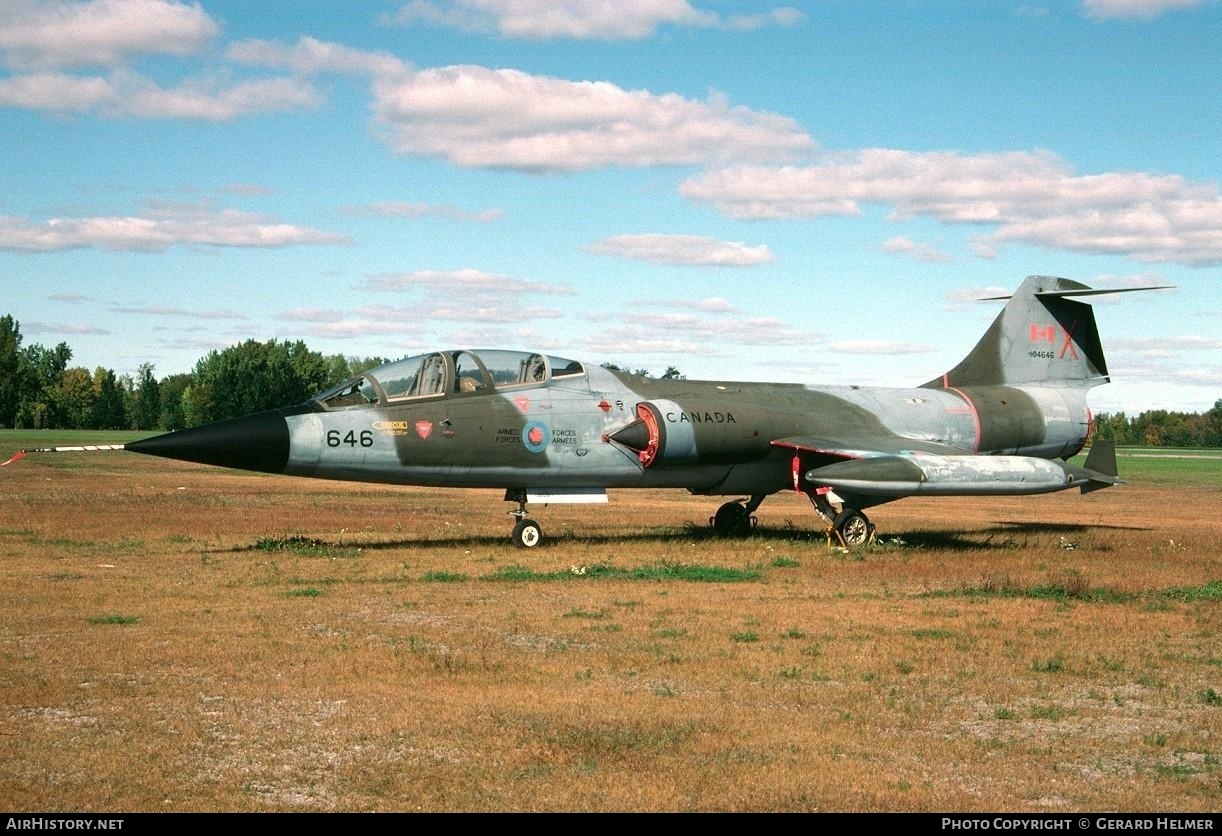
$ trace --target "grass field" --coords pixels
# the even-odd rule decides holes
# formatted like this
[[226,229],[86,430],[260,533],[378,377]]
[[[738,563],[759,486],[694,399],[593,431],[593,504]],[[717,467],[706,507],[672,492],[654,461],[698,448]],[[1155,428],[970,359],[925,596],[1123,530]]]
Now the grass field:
[[[238,810],[661,810],[1217,811],[1222,793],[1222,556],[1222,460],[1216,451],[1121,451],[1120,466],[1128,485],[1095,493],[983,500],[907,500],[871,510],[881,541],[851,553],[829,546],[804,498],[778,494],[763,505],[756,535],[731,542],[710,537],[706,522],[719,500],[671,492],[612,492],[611,505],[534,508],[549,541],[537,550],[515,550],[499,492],[389,488],[240,473],[120,453],[33,455],[0,470],[0,809],[53,811]],[[120,435],[0,433],[0,461],[21,447],[126,439]]]

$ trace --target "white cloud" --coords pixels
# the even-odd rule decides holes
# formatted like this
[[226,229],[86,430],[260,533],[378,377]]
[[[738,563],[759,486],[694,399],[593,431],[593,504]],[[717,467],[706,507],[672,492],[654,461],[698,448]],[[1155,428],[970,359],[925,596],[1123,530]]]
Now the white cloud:
[[829,156],[822,163],[803,167],[739,167],[707,172],[685,180],[679,191],[690,199],[710,202],[729,216],[747,218],[788,218],[859,214],[864,203],[891,205],[893,221],[924,215],[949,224],[975,224],[995,227],[993,232],[977,238],[977,254],[986,255],[1007,243],[1033,244],[1054,249],[1125,255],[1147,262],[1175,262],[1199,266],[1222,263],[1222,201],[1216,184],[1193,183],[1179,176],[1132,172],[1076,175],[1065,161],[1048,151],[969,155],[946,152],[913,152],[885,149],[867,149],[855,153]]
[[94,0],[82,3],[59,0],[5,0],[0,6],[0,62],[11,68],[23,70],[83,66],[115,66],[138,54],[185,55],[196,53],[219,32],[219,27],[199,5],[170,2],[166,0]]
[[107,335],[112,332],[91,324],[74,323],[66,324],[50,324],[33,321],[21,323],[23,331],[31,335],[42,334],[69,335],[80,336]]
[[228,47],[226,55],[230,60],[242,63],[288,69],[301,74],[312,74],[325,72],[385,76],[401,75],[410,71],[412,66],[388,52],[363,50],[304,36],[294,46],[282,42],[256,39],[247,39],[235,42]]
[[727,242],[704,236],[664,234],[627,234],[608,237],[587,247],[587,251],[657,264],[743,267],[760,265],[775,260],[767,245],[748,245],[741,242]]
[[1098,19],[1131,18],[1150,19],[1172,10],[1191,8],[1201,5],[1204,0],[1082,0],[1082,6],[1088,16]]
[[828,350],[839,353],[852,354],[883,355],[900,355],[935,352],[936,348],[927,344],[902,342],[887,340],[863,339],[865,340],[854,340],[832,341],[824,345]]
[[283,321],[300,322],[326,322],[330,323],[343,321],[343,313],[339,311],[305,307],[299,307],[280,313],[276,318]]
[[546,283],[469,269],[450,271],[423,270],[407,273],[382,274],[369,277],[358,285],[356,289],[386,292],[437,291],[451,299],[477,294],[485,296],[514,296],[522,294],[554,295],[573,293],[572,286]]
[[434,217],[455,221],[490,222],[504,219],[506,213],[500,209],[492,209],[477,211],[471,211],[444,204],[439,205],[416,202],[387,201],[370,204],[340,206],[339,212],[345,215],[364,218],[399,218],[412,219]]
[[262,216],[231,210],[215,211],[195,208],[177,213],[154,210],[144,216],[111,217],[55,218],[42,222],[34,222],[27,218],[0,216],[0,249],[30,252],[47,252],[81,248],[92,248],[115,251],[161,252],[173,246],[260,247],[277,247],[312,244],[350,244],[348,237],[307,227],[280,223]]
[[1157,351],[1160,355],[1178,353],[1186,351],[1210,351],[1222,349],[1222,338],[1193,335],[1152,338],[1121,338],[1108,341],[1108,347],[1139,352],[1147,354]]
[[993,300],[1003,297],[1007,297],[1013,292],[1013,288],[1007,288],[995,285],[988,286],[964,288],[953,291],[946,296],[947,303],[942,309],[953,311],[969,310],[981,307],[979,303],[986,300]]
[[800,330],[775,317],[707,316],[690,313],[653,313],[634,310],[630,324],[618,325],[600,329],[598,336],[586,341],[589,347],[601,350],[618,342],[628,345],[663,344],[676,341],[696,348],[686,350],[715,353],[726,345],[813,345],[820,341],[817,334]]
[[644,90],[629,91],[607,82],[575,82],[508,69],[494,70],[477,66],[452,66],[421,71],[404,78],[379,77],[374,80],[375,114],[384,139],[396,153],[444,158],[459,166],[504,168],[538,172],[583,170],[605,166],[704,165],[740,161],[769,162],[787,160],[810,151],[815,143],[791,118],[730,105],[714,95],[707,101],[694,101],[675,94],[656,95]]
[[134,307],[115,307],[110,310],[114,312],[128,314],[154,315],[164,317],[168,316],[210,320],[230,319],[245,320],[246,316],[238,312],[226,309],[212,310],[199,310],[153,305]]
[[153,119],[188,119],[208,121],[224,121],[250,114],[312,108],[320,102],[320,96],[310,85],[291,79],[264,79],[241,82],[224,86],[213,82],[195,81],[167,89],[140,75],[128,72],[117,72],[108,77],[75,76],[62,73],[39,73],[0,78],[0,106],[63,112],[94,112],[113,118],[129,116]]
[[405,25],[423,23],[483,33],[496,33],[503,37],[542,40],[565,38],[587,40],[618,40],[641,39],[652,36],[660,26],[668,25],[747,30],[769,25],[792,26],[805,17],[794,7],[781,7],[760,13],[723,18],[715,12],[698,9],[686,0],[619,0],[615,2],[592,2],[588,0],[413,0],[402,7],[390,20]]
[[905,236],[896,236],[885,241],[882,248],[885,253],[912,256],[916,261],[935,263],[952,261],[949,256],[928,245],[913,240]]

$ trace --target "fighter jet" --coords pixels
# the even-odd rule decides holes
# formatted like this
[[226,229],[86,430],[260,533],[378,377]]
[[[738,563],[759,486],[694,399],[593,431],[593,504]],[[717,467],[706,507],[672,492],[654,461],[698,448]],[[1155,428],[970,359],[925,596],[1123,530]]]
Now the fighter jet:
[[608,488],[677,488],[702,496],[733,496],[709,520],[718,534],[747,534],[765,497],[785,489],[805,494],[831,533],[848,547],[864,544],[875,535],[864,509],[909,496],[986,496],[1035,494],[1078,488],[1084,493],[1119,483],[1113,446],[1096,441],[1083,467],[1065,463],[1084,448],[1094,427],[1086,393],[1109,378],[1091,306],[1073,298],[1108,293],[1064,278],[1031,275],[1008,300],[1001,312],[967,357],[951,370],[917,387],[897,388],[653,379],[543,353],[502,350],[446,350],[407,357],[363,373],[301,404],[176,431],[125,445],[129,451],[226,467],[318,478],[425,486],[504,489],[505,500],[516,503],[513,542],[528,549],[542,542],[540,525],[528,517],[528,503],[606,502]]

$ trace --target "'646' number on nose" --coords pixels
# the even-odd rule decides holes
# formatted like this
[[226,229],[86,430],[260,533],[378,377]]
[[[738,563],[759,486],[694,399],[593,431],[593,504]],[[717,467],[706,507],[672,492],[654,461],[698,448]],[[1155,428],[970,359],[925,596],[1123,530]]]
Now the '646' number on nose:
[[326,436],[327,445],[332,448],[345,445],[351,447],[372,447],[374,443],[374,438],[371,430],[364,430],[358,433],[350,429],[345,435],[338,430],[329,430]]

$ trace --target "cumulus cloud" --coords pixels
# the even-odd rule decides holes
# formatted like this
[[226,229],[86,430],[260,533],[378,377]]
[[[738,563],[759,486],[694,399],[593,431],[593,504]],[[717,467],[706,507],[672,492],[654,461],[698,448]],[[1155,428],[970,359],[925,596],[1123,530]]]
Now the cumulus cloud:
[[340,207],[339,212],[345,215],[364,218],[392,218],[413,219],[433,217],[449,220],[485,223],[504,219],[506,213],[500,209],[490,209],[478,211],[471,211],[444,204],[439,205],[417,202],[385,201],[371,204],[347,205]]
[[687,26],[744,30],[770,25],[790,26],[804,19],[804,14],[792,7],[781,7],[754,14],[733,15],[724,18],[716,12],[699,9],[686,0],[622,0],[618,2],[591,2],[587,0],[413,0],[399,9],[389,20],[404,25],[422,23],[502,36],[508,38],[534,39],[629,40],[651,37],[660,26]]
[[815,143],[792,118],[730,105],[717,96],[699,102],[674,94],[657,95],[643,90],[629,91],[607,82],[571,81],[508,69],[495,70],[477,66],[451,66],[421,71],[406,77],[374,78],[374,111],[384,140],[399,154],[441,157],[461,167],[503,168],[537,172],[582,170],[605,166],[696,165],[786,161],[813,149]]
[[92,0],[88,2],[67,2],[63,0],[5,0],[0,6],[0,62],[15,70],[39,70],[85,66],[115,66],[136,55],[150,54],[183,56],[196,53],[219,32],[219,27],[199,5],[155,0]]
[[460,298],[474,294],[486,296],[510,296],[522,294],[556,295],[573,293],[572,286],[561,284],[552,284],[471,269],[461,269],[452,271],[421,270],[407,273],[390,273],[371,276],[358,285],[356,289],[386,292],[440,291],[450,298]]
[[76,323],[60,324],[51,324],[34,321],[20,323],[23,331],[31,335],[46,334],[81,336],[107,335],[112,332],[91,324]]
[[156,305],[146,305],[134,307],[115,307],[110,310],[117,313],[178,317],[209,320],[219,320],[223,319],[246,320],[246,316],[236,311],[225,309],[202,310],[198,309],[189,309]]
[[935,351],[935,347],[926,344],[884,340],[865,339],[867,340],[854,340],[832,341],[824,344],[828,350],[839,353],[852,354],[883,355],[901,355],[919,353],[927,353]]
[[679,265],[747,267],[771,262],[775,257],[766,245],[748,245],[741,242],[728,242],[705,236],[662,234],[628,234],[609,237],[587,247],[587,251],[658,264]]
[[280,223],[263,216],[231,210],[214,211],[195,206],[179,212],[153,208],[143,216],[101,216],[77,218],[53,218],[39,223],[26,218],[0,216],[0,249],[29,252],[48,252],[84,248],[118,251],[160,252],[174,246],[239,247],[278,247],[313,244],[345,244],[351,241],[345,236],[302,226]]
[[95,112],[105,117],[133,117],[153,119],[184,119],[208,121],[225,121],[249,114],[312,108],[320,102],[320,96],[309,84],[286,78],[252,80],[225,85],[209,81],[192,81],[173,88],[164,88],[147,78],[125,71],[106,77],[84,77],[55,72],[38,73],[0,78],[0,106],[73,113]]
[[733,316],[675,312],[652,313],[634,310],[630,323],[600,329],[598,335],[587,340],[587,347],[600,351],[615,351],[617,343],[638,348],[623,348],[624,353],[640,353],[668,350],[664,348],[649,349],[642,347],[651,344],[659,346],[682,344],[688,352],[716,353],[724,345],[812,345],[819,341],[816,334],[795,328],[779,318],[763,316]]
[[363,50],[304,36],[295,44],[259,39],[247,39],[235,42],[227,48],[227,57],[235,62],[290,70],[305,75],[327,72],[362,75],[394,76],[409,72],[412,66],[388,52]]
[[1077,175],[1066,162],[1051,152],[1017,152],[969,155],[946,152],[914,152],[885,149],[868,149],[853,153],[829,156],[820,164],[798,167],[743,166],[707,172],[687,179],[679,189],[687,198],[711,203],[724,213],[739,218],[788,218],[859,214],[863,203],[890,205],[895,221],[923,215],[946,223],[994,226],[994,231],[977,237],[978,254],[987,254],[1008,243],[1032,244],[1055,249],[1125,255],[1147,262],[1173,262],[1201,266],[1222,263],[1222,199],[1215,184],[1193,183],[1180,176],[1132,172]]
[[905,236],[896,236],[885,241],[882,247],[883,251],[890,254],[904,255],[909,256],[918,261],[934,263],[952,261],[949,256],[928,245],[913,240]]
[[1204,0],[1082,0],[1082,6],[1087,15],[1096,19],[1135,18],[1150,19],[1172,10],[1191,8],[1201,5]]

